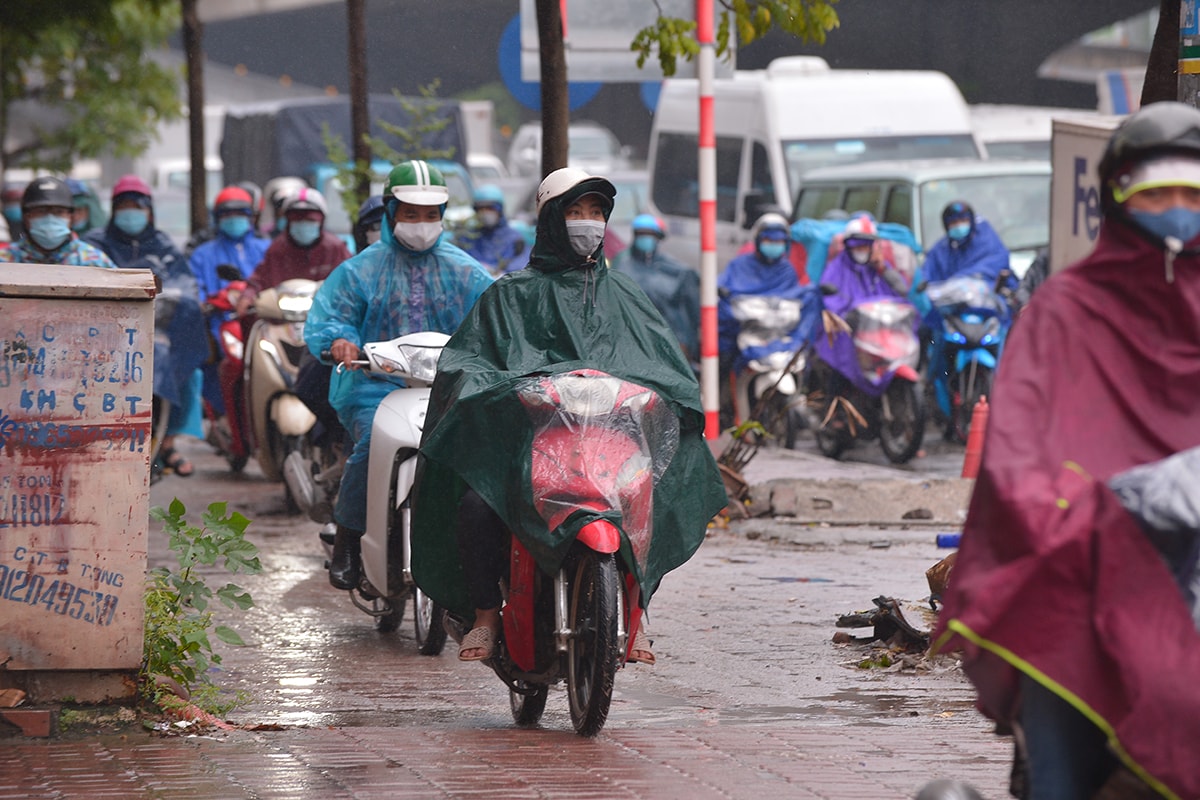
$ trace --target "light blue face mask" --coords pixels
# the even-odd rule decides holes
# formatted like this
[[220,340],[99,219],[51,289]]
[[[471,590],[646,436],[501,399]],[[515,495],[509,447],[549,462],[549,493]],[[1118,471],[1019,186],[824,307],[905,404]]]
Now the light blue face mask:
[[633,243],[633,247],[636,251],[646,255],[654,253],[657,247],[658,241],[658,237],[652,234],[639,234],[634,237]]
[[288,233],[298,246],[305,247],[312,245],[319,238],[321,231],[321,222],[306,220],[291,221],[288,225]]
[[947,234],[953,241],[963,241],[970,235],[972,226],[969,221],[966,221],[953,224],[947,229]]
[[782,242],[768,241],[764,241],[759,244],[758,249],[763,258],[768,262],[774,262],[782,258],[786,251],[787,247],[786,243]]
[[1154,235],[1165,240],[1168,237],[1172,237],[1185,244],[1200,234],[1200,213],[1194,212],[1180,206],[1176,206],[1160,213],[1131,210],[1130,215],[1139,226]]
[[221,218],[218,223],[219,230],[227,237],[234,240],[241,239],[245,234],[249,232],[251,224],[249,217],[235,214]]
[[19,224],[22,220],[22,210],[20,205],[3,206],[3,216],[10,224]]
[[62,217],[51,214],[33,220],[29,223],[28,230],[31,237],[40,247],[47,251],[55,250],[65,243],[71,235],[69,223]]
[[115,212],[113,218],[114,225],[125,234],[134,237],[142,233],[148,225],[149,216],[148,210],[136,209],[122,209]]

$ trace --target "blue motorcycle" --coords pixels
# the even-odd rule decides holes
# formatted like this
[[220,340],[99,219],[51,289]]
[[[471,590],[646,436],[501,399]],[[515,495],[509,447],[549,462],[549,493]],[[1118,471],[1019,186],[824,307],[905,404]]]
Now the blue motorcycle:
[[[925,285],[924,291],[936,313],[928,316],[933,332],[929,355],[929,378],[944,427],[945,439],[966,442],[974,408],[979,399],[990,394],[994,375],[1012,319],[1009,304],[996,288],[980,277],[965,276]],[[998,285],[1008,277],[1003,274]]]

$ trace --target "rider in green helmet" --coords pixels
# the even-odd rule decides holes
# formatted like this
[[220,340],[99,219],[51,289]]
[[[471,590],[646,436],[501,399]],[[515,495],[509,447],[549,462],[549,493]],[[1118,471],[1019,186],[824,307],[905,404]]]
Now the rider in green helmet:
[[422,160],[409,160],[393,167],[383,193],[384,212],[380,240],[386,247],[372,246],[342,263],[329,275],[316,295],[306,321],[305,341],[314,356],[328,351],[334,361],[348,367],[332,376],[329,400],[356,443],[345,468],[334,513],[337,528],[329,580],[336,589],[354,589],[362,575],[359,542],[366,525],[366,484],[371,426],[377,406],[394,386],[358,373],[352,363],[366,342],[390,340],[405,334],[428,330],[452,334],[492,280],[486,269],[443,236],[442,219],[449,194],[441,171]]

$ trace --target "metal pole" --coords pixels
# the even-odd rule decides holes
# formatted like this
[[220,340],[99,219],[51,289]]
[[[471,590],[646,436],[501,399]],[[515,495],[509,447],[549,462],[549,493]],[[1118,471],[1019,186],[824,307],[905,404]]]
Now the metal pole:
[[714,11],[712,0],[696,0],[697,39],[700,49],[697,62],[699,93],[699,150],[698,154],[699,198],[699,212],[701,243],[700,271],[701,335],[701,387],[702,403],[705,414],[705,438],[712,440],[719,436],[719,365],[717,319],[716,188],[716,161],[713,104],[715,66]]

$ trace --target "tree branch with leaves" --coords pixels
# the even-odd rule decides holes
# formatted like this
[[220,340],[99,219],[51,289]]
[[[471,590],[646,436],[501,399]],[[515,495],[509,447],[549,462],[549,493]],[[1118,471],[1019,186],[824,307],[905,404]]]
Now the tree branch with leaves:
[[[840,24],[834,6],[838,0],[717,0],[719,20],[715,38],[715,51],[718,58],[728,57],[732,52],[731,42],[736,37],[737,47],[745,46],[761,38],[775,27],[806,42],[824,44],[827,33]],[[667,16],[662,13],[661,5],[655,0],[659,13],[654,24],[639,30],[629,48],[638,54],[637,65],[641,67],[656,54],[664,76],[670,77],[676,73],[678,60],[692,61],[700,52],[696,39],[696,23],[694,19]]]

